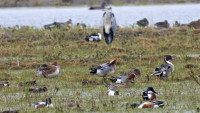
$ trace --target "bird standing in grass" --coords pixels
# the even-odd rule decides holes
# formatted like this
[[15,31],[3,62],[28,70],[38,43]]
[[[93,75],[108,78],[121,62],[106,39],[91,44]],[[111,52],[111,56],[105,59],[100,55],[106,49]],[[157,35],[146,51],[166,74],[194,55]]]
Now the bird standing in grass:
[[111,7],[103,10],[106,12],[103,14],[103,32],[105,39],[106,44],[110,46],[113,40],[114,36],[116,32],[116,20],[114,14],[113,12],[112,14],[112,9]]
[[111,74],[115,72],[116,68],[117,59],[115,58],[114,58],[110,60],[111,61],[97,66],[92,66],[94,67],[90,68],[90,73],[93,74],[97,75],[98,76],[102,76],[104,78],[109,74]]
[[170,55],[165,55],[164,58],[165,64],[162,64],[158,67],[156,67],[154,73],[153,73],[150,75],[154,75],[161,78],[166,77],[168,77],[174,70],[174,65],[168,60],[175,60],[175,58],[174,58]]

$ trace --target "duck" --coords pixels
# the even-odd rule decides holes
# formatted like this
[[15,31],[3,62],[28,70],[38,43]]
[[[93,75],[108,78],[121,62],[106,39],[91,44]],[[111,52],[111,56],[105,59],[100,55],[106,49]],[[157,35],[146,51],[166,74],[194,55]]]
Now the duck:
[[116,68],[117,59],[115,58],[113,58],[109,61],[111,62],[107,62],[103,64],[96,66],[92,66],[94,67],[90,68],[89,72],[94,75],[105,77],[106,76],[109,74],[113,74],[115,72]]
[[188,27],[191,27],[195,29],[200,29],[200,18],[199,20],[190,22],[188,25]]
[[29,90],[29,92],[38,93],[44,92],[48,91],[47,87],[31,87]]
[[182,25],[177,21],[175,21],[173,25],[173,27],[180,27]]
[[96,41],[98,42],[101,41],[102,38],[101,33],[92,33],[91,35],[86,37],[85,40],[89,42]]
[[145,17],[144,19],[137,21],[137,25],[141,27],[145,27],[149,25],[149,23],[147,19]]
[[50,78],[57,77],[61,72],[61,70],[57,63],[58,62],[54,62],[52,65],[42,64],[39,68],[37,72],[38,75],[45,78]]
[[76,25],[78,28],[83,29],[87,28],[87,25],[83,23],[77,23]]
[[44,100],[38,102],[34,104],[33,104],[35,108],[40,108],[49,107],[53,107],[53,105],[51,101],[51,98],[46,98],[45,102]]
[[141,104],[139,104],[135,103],[130,106],[133,108],[134,108],[138,107],[139,109],[148,108],[154,108],[163,107],[164,106],[164,102],[162,101],[148,101],[150,102],[145,102]]
[[143,100],[155,100],[156,98],[156,96],[157,92],[152,88],[154,87],[148,87],[146,92],[145,90],[142,95]]
[[66,23],[68,26],[72,26],[73,24],[72,23],[72,19],[68,19],[70,20],[66,21]]
[[129,88],[130,86],[130,82],[133,83],[135,82],[132,82],[130,78],[127,78],[125,82],[126,83],[116,83],[106,84],[105,86],[109,88],[110,89],[123,88]]
[[0,83],[0,87],[2,87],[9,86],[9,82],[5,81],[1,81]]
[[132,83],[133,82],[136,75],[133,73],[131,73],[127,76],[112,76],[112,78],[108,79],[113,83],[125,83],[127,79],[132,79]]
[[166,55],[165,54],[164,59],[165,64],[161,64],[160,66],[155,68],[155,71],[150,75],[154,75],[161,78],[166,77],[168,77],[174,70],[174,65],[168,60],[175,60],[175,58],[174,58],[170,55]]
[[110,96],[119,95],[119,91],[115,89],[108,89],[106,92],[107,95]]
[[157,29],[164,29],[169,28],[169,24],[167,20],[163,21],[165,22],[158,22],[153,25],[155,25]]
[[72,99],[66,99],[63,103],[64,108],[65,107],[69,107],[73,109],[77,109],[82,110],[83,109],[79,104],[78,102]]
[[32,81],[26,81],[24,85],[24,82],[20,82],[19,85],[19,86],[30,85],[36,85],[36,80]]
[[120,74],[127,76],[132,73],[133,74],[135,75],[135,78],[137,78],[141,76],[141,71],[140,70],[136,68],[136,69],[126,72],[120,72]]
[[98,85],[101,84],[95,81],[82,81],[82,85],[84,86],[85,85]]

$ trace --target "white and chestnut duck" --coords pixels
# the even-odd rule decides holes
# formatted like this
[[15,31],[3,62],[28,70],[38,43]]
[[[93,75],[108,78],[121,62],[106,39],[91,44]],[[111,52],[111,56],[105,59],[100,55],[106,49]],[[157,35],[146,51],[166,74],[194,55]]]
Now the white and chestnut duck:
[[60,74],[61,70],[57,63],[58,62],[54,62],[52,65],[42,64],[39,68],[37,72],[39,76],[46,78],[52,78],[58,76]]

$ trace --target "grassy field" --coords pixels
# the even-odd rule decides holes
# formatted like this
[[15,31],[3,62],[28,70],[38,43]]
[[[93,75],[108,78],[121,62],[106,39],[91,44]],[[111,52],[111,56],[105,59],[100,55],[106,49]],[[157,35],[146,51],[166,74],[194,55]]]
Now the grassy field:
[[[0,81],[9,81],[11,86],[0,88],[0,111],[9,110],[20,110],[20,112],[47,112],[51,113],[68,112],[143,112],[165,112],[197,112],[200,107],[200,78],[199,74],[200,48],[200,30],[196,30],[188,28],[171,28],[167,30],[156,30],[152,28],[118,28],[117,33],[111,47],[106,46],[105,41],[97,42],[87,42],[83,39],[92,32],[102,32],[101,28],[97,29],[93,29],[89,28],[85,29],[76,28],[68,29],[67,28],[47,30],[27,27],[17,28],[12,28],[0,28]],[[89,68],[93,65],[101,64],[110,60],[112,58],[118,58],[116,73],[112,74],[115,76],[120,75],[120,72],[124,72],[132,70],[136,68],[140,69],[142,74],[140,78],[137,78],[130,88],[119,89],[120,96],[108,97],[105,92],[107,89],[104,84],[98,85],[82,86],[82,81],[87,81],[89,80],[101,83],[102,78],[95,76],[89,74]],[[142,102],[142,92],[147,89],[151,85],[158,93],[157,100],[165,101],[165,105],[163,108],[153,109],[132,109],[129,105]],[[176,58],[173,62],[175,69],[174,73],[166,80],[158,80],[154,77],[148,79],[150,74],[155,70],[153,69],[163,63],[163,55],[169,54]],[[62,70],[60,76],[52,79],[47,79],[40,77],[35,73],[40,64],[46,63],[50,65],[53,61],[57,61]],[[21,82],[29,81],[32,80],[36,80],[38,86],[46,86],[49,90],[44,93],[32,93],[28,92],[29,86],[20,87],[18,84]],[[52,97],[53,108],[35,109],[32,104],[40,100],[44,100],[47,97]],[[69,108],[62,105],[65,99],[74,99],[82,106],[82,110]],[[195,74],[190,74],[192,70]]]

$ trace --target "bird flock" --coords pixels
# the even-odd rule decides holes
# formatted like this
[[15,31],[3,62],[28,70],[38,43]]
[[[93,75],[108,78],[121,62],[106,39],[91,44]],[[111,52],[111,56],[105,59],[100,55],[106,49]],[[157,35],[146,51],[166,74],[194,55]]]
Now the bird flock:
[[[112,76],[108,79],[106,78],[109,76],[115,73],[117,64],[117,58],[112,58],[110,61],[99,65],[93,66],[89,69],[89,73],[103,78],[103,82],[107,88],[106,93],[109,96],[113,96],[118,95],[121,93],[116,89],[121,88],[126,88],[130,87],[130,84],[134,84],[135,78],[140,77],[141,73],[139,69],[135,69],[132,71],[126,73],[125,76]],[[114,14],[111,7],[104,9],[105,13],[103,15],[103,36],[104,34],[106,44],[110,46],[113,40],[114,36],[116,32],[116,20]],[[141,108],[150,108],[163,107],[165,102],[161,101],[157,101],[156,98],[158,93],[151,87],[148,87],[147,90],[142,93],[142,97],[146,102],[138,104],[136,103],[132,104],[131,107],[136,108],[134,107]],[[176,60],[170,55],[165,55],[163,59],[164,59],[164,63],[157,67],[155,69],[151,76],[156,76],[160,79],[163,79],[168,77],[174,70],[174,65],[169,61],[172,60]],[[59,76],[61,72],[61,68],[59,66],[57,62],[53,62],[53,64],[51,65],[43,64],[38,68],[37,73],[40,76],[44,78],[53,78]],[[52,103],[51,98],[47,97],[46,100],[43,100],[33,104],[34,107],[37,108],[49,107],[53,107]],[[87,41],[99,41],[103,38],[102,37],[100,33],[95,33],[88,36],[84,39]],[[35,93],[48,91],[47,87],[30,87],[29,91]],[[72,100],[67,100],[65,103],[66,106],[76,107],[80,108],[79,104],[76,101]],[[143,20],[137,22],[139,26],[144,26],[148,25],[148,23],[147,19],[143,19]],[[0,86],[9,86],[9,82],[0,82]],[[25,85],[29,84],[31,85],[36,84],[36,81],[28,81]],[[95,84],[91,82],[87,82],[83,84]],[[108,84],[107,80],[111,81]],[[160,25],[162,24],[158,24],[156,25]],[[23,85],[22,83],[19,84]]]
[[[104,85],[109,89],[106,92],[106,94],[110,96],[119,95],[119,90],[118,92],[117,88],[126,88],[130,87],[129,83],[134,83],[134,79],[141,75],[139,74],[141,73],[139,69],[135,69],[135,70],[128,73],[128,75],[124,76],[112,76],[108,79],[112,82],[109,84]],[[142,97],[146,102],[139,104],[135,103],[130,106],[134,108],[136,107],[141,108],[153,108],[162,107],[164,106],[164,102],[162,101],[158,101],[156,100],[156,96],[157,92],[151,87],[148,87],[147,91],[143,92]],[[91,68],[90,69],[90,73],[100,77],[103,77],[105,83],[105,77],[115,72],[116,68],[117,59],[115,58],[114,58],[109,61],[111,62],[104,63],[100,65],[94,66]],[[160,79],[163,79],[168,77],[174,70],[174,65],[168,60],[176,60],[170,55],[165,55],[164,57],[164,61],[165,63],[155,68],[155,71],[150,75],[155,76],[156,76]],[[150,100],[151,101],[146,101],[146,100]]]
[[[89,69],[89,73],[103,78],[103,82],[107,88],[106,93],[109,96],[113,96],[118,95],[121,93],[116,89],[121,88],[128,88],[130,87],[130,83],[133,84],[135,79],[135,78],[140,77],[141,73],[139,69],[134,69],[133,71],[127,72],[127,74],[123,76],[111,76],[108,80],[112,83],[107,83],[105,78],[111,75],[116,71],[117,59],[118,58],[113,58],[108,62],[104,63],[100,65],[93,66]],[[156,98],[158,93],[152,88],[154,87],[148,87],[147,90],[142,93],[142,98],[147,102],[141,103],[139,104],[135,103],[130,106],[133,108],[154,108],[161,107],[165,106],[163,101],[157,101]],[[155,70],[151,75],[157,76],[159,79],[163,79],[168,77],[173,71],[174,69],[174,65],[168,60],[172,60],[176,59],[174,58],[170,55],[165,55],[164,57],[164,61],[165,63],[155,68]],[[37,73],[40,76],[44,78],[52,78],[56,77],[61,74],[60,73],[60,68],[57,63],[58,62],[53,62],[53,64],[51,65],[43,64],[38,68]],[[43,100],[33,104],[35,108],[49,107],[53,107],[53,105],[51,101],[51,98],[47,97],[46,100]],[[44,92],[48,91],[47,87],[30,87],[29,92],[38,93]],[[72,107],[81,108],[80,104],[76,104],[75,100],[68,100],[64,103],[66,104],[66,102],[71,102],[74,106]],[[0,82],[0,86],[9,86],[9,82]],[[29,81],[25,83],[28,84],[36,84],[36,81]],[[83,83],[86,84],[95,84],[92,82],[86,82],[88,83]]]

